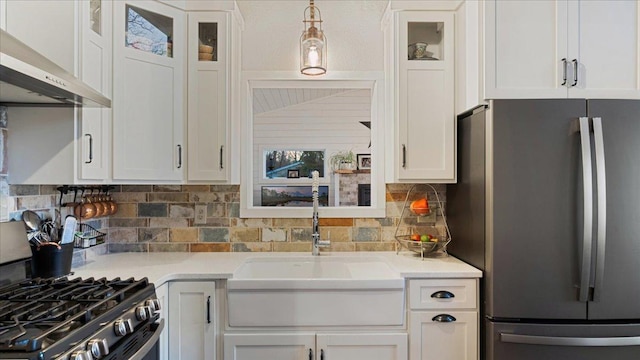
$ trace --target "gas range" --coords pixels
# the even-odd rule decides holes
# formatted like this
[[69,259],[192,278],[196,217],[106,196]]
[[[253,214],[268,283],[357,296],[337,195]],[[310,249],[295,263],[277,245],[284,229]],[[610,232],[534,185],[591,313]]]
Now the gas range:
[[57,278],[31,278],[30,273],[31,252],[23,224],[18,222],[0,223],[0,359],[27,360],[149,360],[157,358],[158,339],[165,324],[159,313],[160,305],[156,297],[154,285],[145,278],[139,279],[73,278],[68,276]]
[[135,357],[145,345],[150,346],[162,329],[163,322],[156,322],[159,318],[159,303],[155,294],[155,287],[145,278],[140,280],[128,279],[71,279],[64,277],[57,279],[40,279],[26,280],[0,288],[0,359],[58,359],[62,360],[107,359],[130,359]]

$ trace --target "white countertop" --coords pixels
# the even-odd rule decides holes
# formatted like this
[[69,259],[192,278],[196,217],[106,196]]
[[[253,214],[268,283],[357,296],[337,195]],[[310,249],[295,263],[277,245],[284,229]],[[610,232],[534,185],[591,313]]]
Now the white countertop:
[[[187,253],[180,252],[176,253],[123,253],[99,255],[88,258],[83,265],[72,268],[75,276],[100,278],[104,277],[139,278],[146,277],[157,286],[172,280],[211,280],[232,278],[235,270],[248,258],[267,257],[310,256],[310,253],[253,253],[249,252],[229,253]],[[408,252],[402,252],[398,255],[394,252],[346,252],[332,253],[328,252],[319,256],[362,256],[383,258],[401,276],[407,278],[478,278],[482,276],[481,271],[451,256],[442,258],[427,258],[423,260],[418,256]]]

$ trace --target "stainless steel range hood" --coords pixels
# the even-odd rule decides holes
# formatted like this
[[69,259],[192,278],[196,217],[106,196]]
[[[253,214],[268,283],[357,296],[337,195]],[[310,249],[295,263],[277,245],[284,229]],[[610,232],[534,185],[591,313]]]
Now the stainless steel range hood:
[[98,107],[111,107],[111,100],[105,97],[45,57],[0,28],[0,105],[15,106],[75,106]]

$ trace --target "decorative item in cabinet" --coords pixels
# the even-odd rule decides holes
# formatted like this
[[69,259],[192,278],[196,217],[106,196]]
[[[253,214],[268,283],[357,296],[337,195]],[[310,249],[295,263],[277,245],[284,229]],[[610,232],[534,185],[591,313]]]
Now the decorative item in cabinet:
[[[437,192],[434,187],[428,184],[423,185],[428,187],[433,191],[436,201],[431,203],[428,199],[427,195],[421,196],[415,191],[417,186],[423,186],[414,184],[408,191],[403,205],[400,219],[396,227],[395,235],[396,243],[396,253],[398,254],[402,248],[420,254],[422,259],[426,256],[433,257],[437,257],[448,256],[446,247],[451,240],[451,237],[446,218],[443,205]],[[442,226],[444,229],[444,235],[439,231],[437,221],[439,215],[442,220]]]
[[74,247],[79,248],[86,248],[104,243],[104,238],[106,234],[99,231],[87,224],[79,223],[75,235]]
[[408,42],[407,52],[408,50],[407,59],[410,60],[444,60],[443,58],[444,52],[442,48],[444,35],[442,31],[445,23],[439,22],[408,22],[407,37]]
[[198,23],[198,45],[198,61],[217,61],[217,33],[218,35],[217,23]]

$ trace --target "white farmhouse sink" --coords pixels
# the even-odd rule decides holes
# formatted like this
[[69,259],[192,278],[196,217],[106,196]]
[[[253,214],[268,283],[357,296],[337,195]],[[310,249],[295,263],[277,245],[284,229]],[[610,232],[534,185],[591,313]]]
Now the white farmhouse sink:
[[404,280],[382,259],[373,257],[305,256],[301,257],[268,257],[247,259],[234,273],[233,277],[227,281],[229,320],[230,326],[246,326],[251,327],[272,326],[375,326],[402,325],[404,316]]

